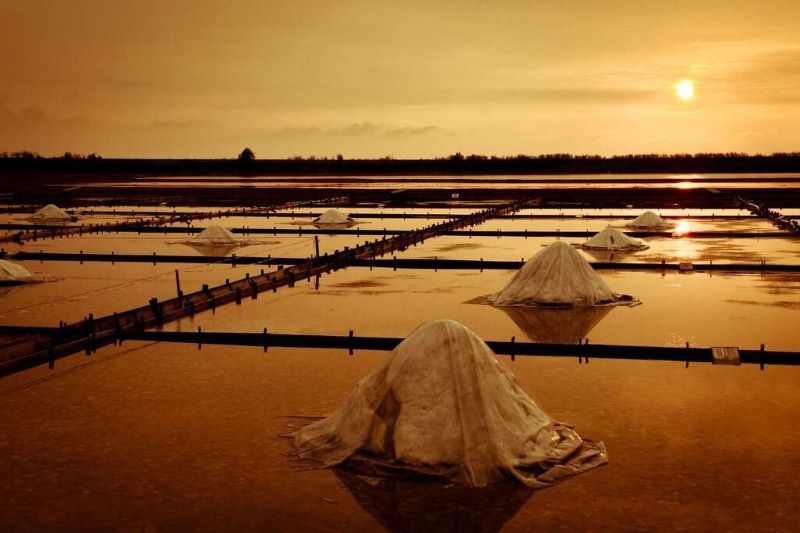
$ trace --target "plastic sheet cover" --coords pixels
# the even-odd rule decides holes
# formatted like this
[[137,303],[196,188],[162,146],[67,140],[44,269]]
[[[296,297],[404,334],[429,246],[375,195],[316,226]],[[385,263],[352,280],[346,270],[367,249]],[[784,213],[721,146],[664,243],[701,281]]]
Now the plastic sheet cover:
[[549,418],[523,389],[520,383],[480,338],[461,324],[447,319],[423,324],[400,344],[383,363],[357,384],[344,403],[331,416],[308,425],[289,435],[294,439],[294,457],[316,467],[345,464],[373,473],[410,473],[444,478],[472,487],[481,487],[508,478],[515,479],[529,487],[545,487],[560,478],[582,472],[606,463],[607,455],[603,442],[582,439],[572,428]]

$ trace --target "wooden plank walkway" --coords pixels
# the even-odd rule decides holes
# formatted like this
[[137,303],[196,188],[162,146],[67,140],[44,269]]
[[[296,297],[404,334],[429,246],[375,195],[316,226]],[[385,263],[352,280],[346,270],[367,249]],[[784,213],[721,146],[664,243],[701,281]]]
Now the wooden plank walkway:
[[122,332],[130,330],[143,330],[148,327],[155,326],[232,302],[240,303],[245,297],[256,298],[259,293],[270,290],[274,291],[283,286],[292,286],[297,282],[337,270],[346,266],[348,261],[374,259],[389,253],[400,251],[446,232],[484,222],[499,214],[507,214],[531,205],[532,200],[522,200],[504,206],[496,207],[416,230],[400,234],[390,239],[380,239],[352,248],[346,247],[331,254],[313,258],[291,267],[254,276],[246,274],[245,278],[214,287],[204,285],[202,290],[160,302],[155,298],[150,299],[148,305],[103,317],[97,318],[90,315],[80,322],[62,325],[49,348],[5,359],[0,351],[0,375],[9,373],[48,361],[52,365],[56,358],[84,350],[90,354],[99,347],[116,341]]
[[786,216],[778,211],[770,209],[765,205],[760,205],[752,201],[737,196],[737,202],[743,207],[749,210],[755,216],[765,219],[778,228],[796,234],[800,234],[800,223],[796,219],[797,217]]

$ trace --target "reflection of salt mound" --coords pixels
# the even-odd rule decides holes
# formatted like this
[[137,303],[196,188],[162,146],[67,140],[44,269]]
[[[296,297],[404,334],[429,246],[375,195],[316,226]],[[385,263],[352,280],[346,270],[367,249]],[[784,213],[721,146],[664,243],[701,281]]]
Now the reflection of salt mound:
[[34,214],[29,217],[31,220],[44,221],[67,221],[71,220],[71,216],[67,212],[53,204],[48,204],[34,213]]
[[586,338],[591,330],[614,308],[609,306],[594,307],[577,307],[566,309],[556,308],[533,308],[517,306],[500,307],[532,341],[542,343],[569,344],[576,344]]
[[675,223],[664,219],[651,211],[646,211],[624,226],[631,228],[656,229],[664,229],[673,227]]
[[305,427],[294,434],[295,456],[331,466],[346,462],[350,465],[368,465],[371,470],[403,471],[444,477],[471,486],[481,486],[511,476],[532,487],[544,486],[559,477],[580,472],[607,462],[604,446],[600,442],[584,441],[571,429],[552,420],[521,388],[518,382],[483,341],[461,324],[447,319],[423,324],[394,349],[391,355],[370,374],[359,382],[343,405],[329,417]]
[[353,219],[345,215],[336,209],[330,209],[312,221],[315,224],[351,224],[355,222]]
[[503,290],[487,298],[489,303],[500,306],[518,305],[541,306],[586,306],[617,303],[622,300],[631,301],[630,297],[624,297],[614,293],[600,276],[596,273],[585,259],[571,246],[562,241],[556,241],[539,252],[525,263]]
[[229,246],[238,244],[238,240],[230,230],[218,225],[213,225],[206,228],[195,237],[188,241],[186,243],[197,245],[225,245]]
[[4,260],[0,260],[0,284],[11,284],[26,283],[42,281],[40,277],[32,273],[22,266],[21,265]]
[[231,254],[241,246],[238,242],[234,244],[194,244],[185,242],[182,244],[186,244],[199,253],[200,255],[212,257],[223,257]]
[[519,484],[499,483],[480,489],[449,484],[445,489],[438,483],[422,482],[395,476],[379,478],[364,476],[337,468],[336,475],[342,484],[352,495],[358,504],[389,532],[496,532],[501,531],[506,523],[513,518],[534,493]]
[[581,246],[586,249],[604,250],[631,251],[643,250],[650,247],[643,241],[629,236],[615,228],[609,226],[586,241]]

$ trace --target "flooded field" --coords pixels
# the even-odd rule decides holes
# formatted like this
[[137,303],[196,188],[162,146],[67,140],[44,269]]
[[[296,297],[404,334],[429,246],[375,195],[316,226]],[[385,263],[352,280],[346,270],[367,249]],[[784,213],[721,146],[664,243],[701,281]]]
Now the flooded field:
[[777,188],[795,188],[800,175],[792,173],[766,173],[762,174],[718,174],[710,175],[688,174],[606,174],[584,175],[577,174],[524,176],[517,175],[477,176],[464,175],[448,178],[441,176],[398,176],[388,180],[386,176],[332,177],[284,177],[280,178],[260,177],[243,178],[239,177],[202,176],[180,177],[173,176],[161,177],[156,176],[139,178],[136,182],[106,182],[88,185],[88,187],[140,187],[181,188],[200,184],[203,188],[225,187],[266,188],[275,189],[295,187],[337,189],[350,187],[356,184],[361,188],[430,189],[451,186],[456,182],[459,189],[478,188],[550,189],[574,186],[584,186],[586,182],[591,182],[595,188],[624,189],[632,187],[650,187],[667,185],[679,189],[713,188],[727,189],[750,188],[754,186]]
[[[341,403],[355,384],[386,357],[386,352],[309,349],[254,348],[129,342],[87,355],[73,355],[57,361],[55,371],[41,366],[0,379],[0,469],[3,524],[26,524],[26,529],[223,530],[437,530],[529,531],[532,523],[545,530],[790,530],[800,526],[795,497],[800,487],[793,470],[800,457],[797,452],[800,369],[789,366],[719,366],[648,361],[592,360],[582,365],[573,357],[499,357],[547,413],[574,426],[584,436],[605,441],[610,464],[538,492],[509,485],[480,490],[404,479],[379,480],[337,470],[297,470],[288,458],[287,417],[325,415]],[[654,346],[736,346],[745,349],[800,351],[800,272],[750,273],[603,270],[598,273],[615,291],[634,296],[642,305],[571,310],[500,308],[473,302],[504,287],[514,270],[440,270],[351,267],[308,281],[163,325],[163,331],[269,332],[404,337],[425,321],[454,318],[487,340],[606,344]],[[52,282],[0,288],[0,324],[48,326],[116,312],[176,296],[175,270],[185,292],[253,275],[275,267],[205,263],[127,263],[25,260],[21,265],[55,278]],[[590,261],[800,264],[800,240],[790,234],[779,238],[738,238],[735,232],[775,232],[775,226],[738,210],[686,210],[663,210],[681,228],[671,237],[647,238],[648,251],[610,256],[580,251]],[[204,251],[181,243],[189,234],[111,233],[4,245],[6,251],[204,256]],[[403,258],[526,260],[559,237],[472,237],[440,236],[392,255]],[[477,230],[601,231],[608,225],[622,226],[637,210],[525,210],[517,215],[557,215],[553,218],[500,218],[473,227]],[[314,253],[314,235],[268,234],[245,235],[260,242],[213,255],[308,257]],[[440,222],[442,218],[380,218],[381,214],[411,213],[453,218],[474,210],[364,207],[342,209],[375,215],[361,220],[358,227],[405,231]],[[310,228],[310,208],[296,210],[298,217],[239,216],[193,222],[198,229],[217,223],[230,228]],[[320,252],[329,253],[365,242],[363,235],[319,235]],[[91,215],[86,223],[127,218],[135,208],[122,207],[119,215]],[[713,239],[684,236],[694,231],[728,232]],[[583,238],[562,239],[577,245]]]

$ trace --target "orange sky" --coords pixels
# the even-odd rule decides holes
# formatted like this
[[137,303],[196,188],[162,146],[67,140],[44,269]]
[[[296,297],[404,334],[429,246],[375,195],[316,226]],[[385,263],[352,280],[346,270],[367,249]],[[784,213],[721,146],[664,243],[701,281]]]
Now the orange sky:
[[[0,151],[34,150],[46,155],[97,152],[107,157],[231,157],[249,145],[260,158],[317,155],[431,157],[455,152],[497,154],[738,151],[761,152],[800,150],[800,0],[544,1],[300,1],[0,0]],[[685,77],[695,82],[695,99],[685,103],[676,98],[674,85]]]

